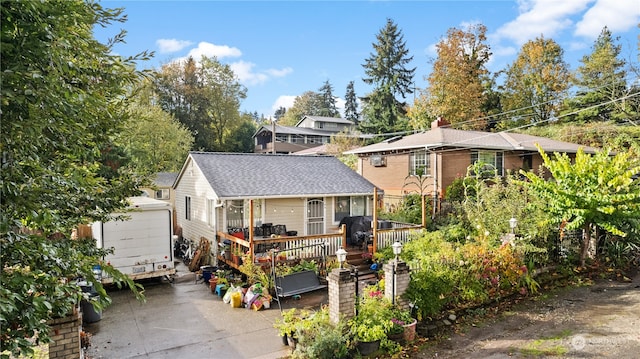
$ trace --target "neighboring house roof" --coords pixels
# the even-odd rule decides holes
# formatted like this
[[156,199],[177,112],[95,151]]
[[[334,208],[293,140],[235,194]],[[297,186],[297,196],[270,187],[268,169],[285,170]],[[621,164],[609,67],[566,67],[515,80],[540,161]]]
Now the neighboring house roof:
[[537,152],[536,144],[540,145],[546,152],[555,152],[576,153],[580,147],[587,153],[596,153],[596,148],[541,137],[522,134],[505,132],[491,133],[487,132],[459,130],[439,127],[434,129],[400,138],[395,138],[360,148],[345,152],[347,154],[384,153],[424,148],[434,149],[444,147],[514,151],[532,151]]
[[155,177],[154,184],[158,187],[171,187],[174,183],[179,173],[175,172],[160,172],[156,174],[156,179]]
[[[334,157],[330,156],[309,156],[238,153],[190,152],[189,157],[200,169],[208,182],[219,198],[248,198],[311,196],[338,195],[362,195],[374,193],[374,185]],[[183,175],[189,159],[187,159],[176,182],[176,187]]]
[[350,121],[350,120],[342,118],[327,117],[317,116],[306,116],[306,115],[295,125],[298,126],[306,119],[309,119],[316,122],[326,122],[343,124],[350,125],[355,125],[354,122]]

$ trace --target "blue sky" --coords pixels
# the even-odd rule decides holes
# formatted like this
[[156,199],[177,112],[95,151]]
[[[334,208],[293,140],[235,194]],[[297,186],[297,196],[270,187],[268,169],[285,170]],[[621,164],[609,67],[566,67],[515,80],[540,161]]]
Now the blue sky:
[[471,23],[482,23],[488,28],[488,41],[493,54],[489,65],[490,71],[498,71],[511,63],[523,43],[542,35],[559,43],[565,49],[565,59],[573,70],[580,65],[579,59],[590,52],[594,41],[605,24],[618,37],[625,60],[638,62],[638,24],[640,20],[640,2],[636,0],[602,0],[386,1],[142,1],[101,1],[106,8],[124,7],[128,22],[113,24],[105,29],[97,28],[95,34],[102,42],[123,29],[127,31],[126,44],[117,45],[113,52],[123,55],[131,55],[146,50],[155,51],[154,59],[139,64],[139,68],[159,68],[162,64],[190,56],[216,56],[220,62],[229,64],[247,90],[247,98],[241,103],[241,110],[271,116],[279,106],[290,107],[295,97],[307,91],[317,91],[328,79],[341,107],[348,82],[353,81],[356,95],[363,96],[372,89],[361,81],[364,74],[362,65],[372,52],[377,33],[385,27],[387,18],[392,19],[401,30],[413,60],[409,67],[416,67],[414,81],[418,89],[426,87],[425,77],[431,72],[430,60],[435,57],[435,45],[451,27],[462,28]]

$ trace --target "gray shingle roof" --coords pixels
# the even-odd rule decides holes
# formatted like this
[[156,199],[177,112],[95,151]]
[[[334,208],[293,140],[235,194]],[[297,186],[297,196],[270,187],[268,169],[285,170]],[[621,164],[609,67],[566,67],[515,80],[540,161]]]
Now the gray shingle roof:
[[178,173],[174,172],[160,172],[156,174],[156,177],[154,181],[154,184],[159,187],[171,187],[175,181],[178,175]]
[[284,197],[326,195],[344,195],[369,194],[373,193],[374,185],[334,157],[330,156],[309,156],[237,153],[223,153],[191,152],[190,156],[201,170],[213,189],[220,198],[265,197]]
[[541,137],[522,134],[504,132],[494,133],[475,131],[458,130],[447,128],[437,128],[428,131],[411,135],[392,141],[385,141],[345,152],[349,154],[359,154],[398,151],[422,148],[457,147],[462,148],[523,151],[532,151],[537,152],[536,143],[540,145],[546,152],[557,152],[576,153],[580,147],[587,153],[594,153],[597,149],[590,147]]

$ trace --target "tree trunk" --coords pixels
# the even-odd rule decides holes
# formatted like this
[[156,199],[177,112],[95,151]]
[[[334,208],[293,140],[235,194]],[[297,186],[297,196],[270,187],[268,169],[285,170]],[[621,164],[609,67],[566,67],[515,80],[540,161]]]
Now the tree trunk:
[[580,257],[580,264],[583,268],[585,265],[585,260],[589,253],[589,251],[591,240],[591,236],[590,225],[589,223],[585,223],[583,227],[582,242]]

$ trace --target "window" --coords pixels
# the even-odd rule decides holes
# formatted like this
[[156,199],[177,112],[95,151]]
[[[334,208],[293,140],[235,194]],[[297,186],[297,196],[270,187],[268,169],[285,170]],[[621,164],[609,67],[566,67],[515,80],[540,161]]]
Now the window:
[[358,196],[352,197],[345,196],[343,197],[335,197],[334,220],[336,222],[340,222],[343,218],[351,216],[362,216],[367,215],[366,209],[367,207],[367,202],[366,197],[362,196]]
[[185,217],[187,220],[191,220],[191,197],[189,196],[185,196]]
[[216,205],[216,200],[212,199],[208,199],[207,202],[207,223],[209,227],[213,228],[215,224],[214,222]]
[[344,218],[350,216],[351,211],[350,208],[350,197],[336,197],[335,200],[334,221],[339,222]]
[[484,175],[493,175],[495,170],[498,176],[503,176],[503,152],[483,151],[471,151],[471,164],[481,163],[485,164],[483,170],[491,173],[487,173]]
[[429,176],[431,172],[430,163],[430,157],[428,153],[424,150],[420,151],[417,151],[410,154],[410,174],[415,176],[419,175],[425,176]]
[[168,200],[170,196],[170,192],[169,189],[160,189],[155,191],[155,198],[157,199],[164,200]]
[[243,228],[244,226],[243,220],[244,214],[244,200],[231,200],[226,202],[226,214],[227,228]]

